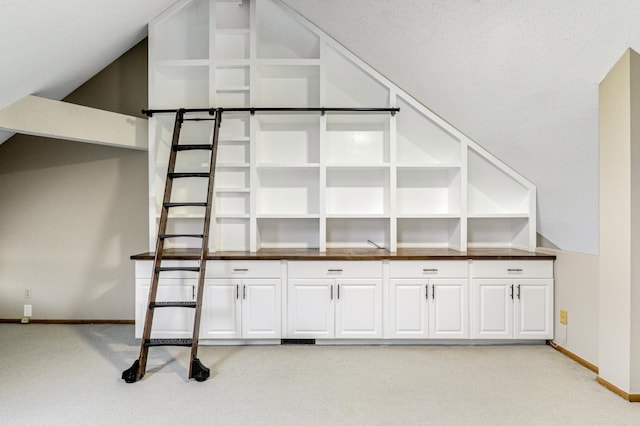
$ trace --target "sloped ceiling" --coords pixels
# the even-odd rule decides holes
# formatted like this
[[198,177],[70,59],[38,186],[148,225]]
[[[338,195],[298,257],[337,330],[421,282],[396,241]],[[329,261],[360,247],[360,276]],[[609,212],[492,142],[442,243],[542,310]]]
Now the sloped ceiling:
[[[147,23],[177,0],[0,0],[0,109],[30,94],[58,100],[67,95],[141,40],[147,35]],[[0,144],[12,134],[0,132]]]
[[[568,0],[510,1],[486,0],[283,0],[420,101],[532,181],[538,185],[538,232],[562,249],[596,254],[598,241],[597,89],[600,81],[628,47],[640,50],[640,0]],[[0,108],[31,94],[60,100],[146,36],[146,24],[176,0],[0,0]],[[0,134],[0,143],[10,136]]]
[[283,0],[289,5],[421,102],[537,185],[538,191],[538,232],[562,249],[595,254],[598,250],[598,84],[629,47],[640,52],[640,0],[567,0],[511,1],[487,0],[323,0]]

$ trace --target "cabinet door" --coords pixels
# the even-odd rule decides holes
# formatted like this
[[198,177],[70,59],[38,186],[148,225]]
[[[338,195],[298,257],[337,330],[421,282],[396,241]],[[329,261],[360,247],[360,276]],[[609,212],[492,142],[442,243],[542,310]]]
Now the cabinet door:
[[474,313],[473,326],[474,328],[472,338],[483,339],[509,339],[513,338],[513,280],[503,279],[473,279],[474,295],[473,303]]
[[553,339],[553,279],[528,279],[526,280],[515,280],[515,290],[516,295],[515,300],[515,338],[522,339]]
[[393,279],[388,283],[390,284],[389,317],[389,338],[427,338],[429,331],[427,326],[428,314],[427,286],[428,280],[412,279]]
[[288,285],[288,338],[334,338],[334,300],[333,279],[290,279]]
[[382,285],[382,280],[376,279],[345,279],[336,281],[336,330],[335,337],[340,338],[382,338],[382,311],[381,307]]
[[[194,309],[176,308],[155,308],[151,338],[190,338],[192,334],[194,315]],[[172,278],[168,279],[159,279],[156,301],[191,301],[195,299],[195,288],[198,282],[193,279],[181,279]],[[141,279],[137,281],[136,308],[136,319],[135,334],[136,338],[141,338],[147,309],[150,284],[148,279]]]
[[280,279],[248,279],[242,281],[242,338],[272,339],[281,337],[281,314]]
[[207,339],[236,339],[242,337],[241,322],[240,284],[242,280],[216,279],[206,279],[203,298],[201,327],[200,330],[200,338]]
[[431,279],[430,284],[431,295],[429,313],[429,336],[433,338],[468,338],[469,334],[468,329],[468,279]]

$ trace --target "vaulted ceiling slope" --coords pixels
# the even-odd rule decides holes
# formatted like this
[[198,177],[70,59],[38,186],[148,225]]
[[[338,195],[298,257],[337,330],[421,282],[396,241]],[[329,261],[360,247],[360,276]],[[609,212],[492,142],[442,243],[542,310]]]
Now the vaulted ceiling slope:
[[485,0],[323,0],[283,0],[369,64],[471,138],[538,186],[538,232],[562,249],[595,254],[598,250],[598,84],[629,47],[640,52],[640,0],[567,0],[511,1]]
[[[141,40],[147,35],[147,23],[177,0],[0,0],[0,109],[30,94],[53,99],[62,99]],[[12,135],[0,131],[0,144]]]

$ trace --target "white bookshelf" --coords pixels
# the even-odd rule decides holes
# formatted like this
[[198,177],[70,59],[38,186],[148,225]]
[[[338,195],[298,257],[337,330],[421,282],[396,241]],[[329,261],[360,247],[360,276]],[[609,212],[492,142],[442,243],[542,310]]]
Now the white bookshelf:
[[[373,247],[373,243],[394,252],[399,248],[441,247],[465,251],[468,247],[535,248],[536,213],[535,186],[515,172],[278,0],[182,0],[150,24],[149,109],[283,107],[400,108],[400,113],[274,113],[224,112],[219,139],[210,250],[256,251],[265,248],[296,248]],[[150,249],[154,248],[174,116],[157,114],[150,118]],[[206,143],[212,136],[212,121],[184,123],[181,142]],[[184,209],[172,213],[174,229],[192,232],[198,228],[203,211]],[[207,153],[183,155],[177,170],[206,170],[209,159]],[[180,199],[198,198],[203,188],[195,179],[185,179],[173,192]],[[174,247],[186,247],[189,242],[177,240]]]

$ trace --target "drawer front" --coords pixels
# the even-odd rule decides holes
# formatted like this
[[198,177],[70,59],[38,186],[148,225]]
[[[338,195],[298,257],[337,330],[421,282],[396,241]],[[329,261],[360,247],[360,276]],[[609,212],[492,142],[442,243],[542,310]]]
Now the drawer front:
[[[281,274],[281,265],[280,261],[239,261],[212,260],[207,261],[206,272],[206,278],[280,278]],[[136,278],[152,278],[153,261],[136,261],[135,269],[136,271]],[[161,273],[161,278],[198,278],[198,272],[178,271],[167,271]],[[162,265],[166,267],[175,266],[185,266],[198,267],[199,261],[164,261]]]
[[382,262],[378,261],[290,261],[288,264],[288,276],[291,278],[382,278]]
[[390,261],[390,277],[393,278],[448,278],[464,278],[468,277],[468,261]]
[[511,261],[472,261],[472,276],[475,278],[553,278],[553,261],[547,260],[515,260]]
[[206,278],[281,278],[281,261],[241,261],[232,260],[228,261],[224,260],[208,260],[206,270]]

